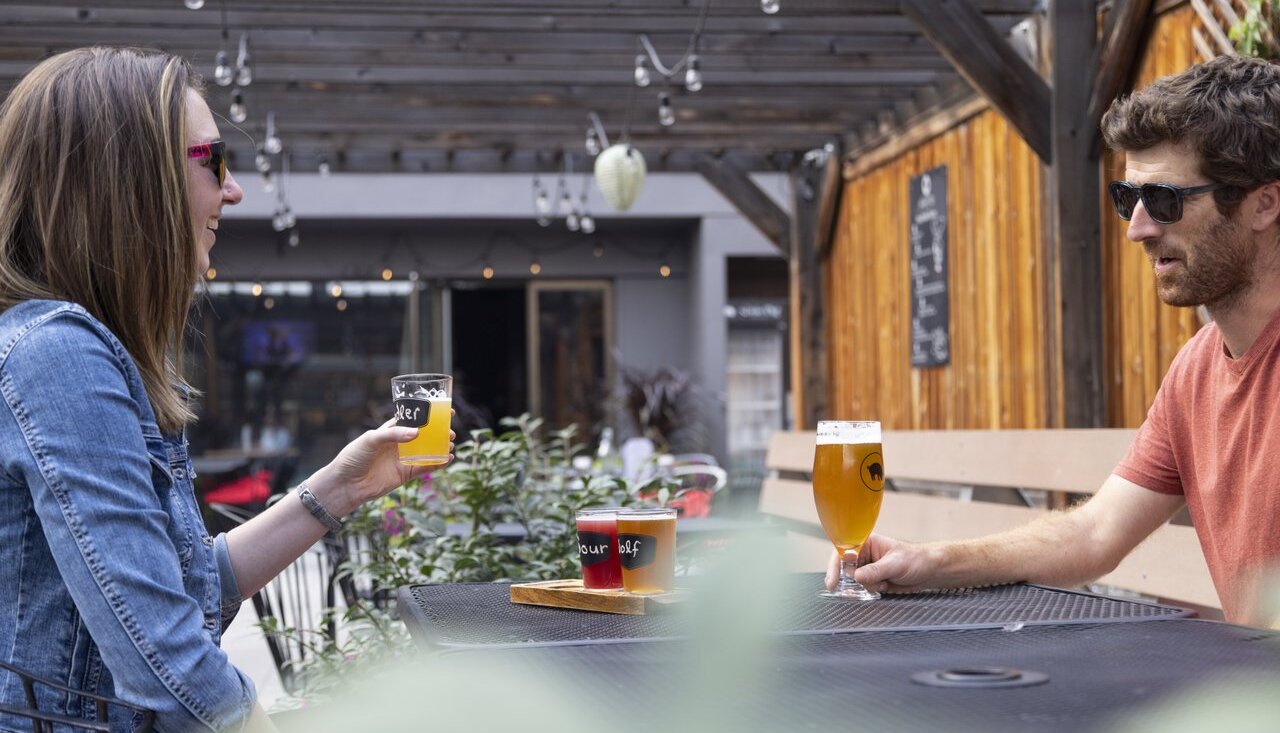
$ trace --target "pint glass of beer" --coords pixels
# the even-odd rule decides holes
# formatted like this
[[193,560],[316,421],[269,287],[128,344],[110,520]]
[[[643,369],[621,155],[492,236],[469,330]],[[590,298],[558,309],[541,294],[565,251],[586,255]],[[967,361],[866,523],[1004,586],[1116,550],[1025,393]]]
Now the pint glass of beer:
[[426,466],[443,464],[449,460],[449,436],[451,417],[452,377],[441,374],[410,374],[392,378],[392,389],[397,426],[419,428],[419,435],[412,440],[398,445],[400,462],[405,465]]
[[674,572],[676,525],[676,510],[672,508],[623,511],[617,515],[618,544],[622,573],[622,583],[625,590],[639,594],[651,594],[671,591],[674,586]]
[[820,594],[829,597],[858,600],[873,600],[881,597],[853,580],[853,571],[857,566],[857,553],[868,538],[877,519],[881,504],[884,479],[884,464],[881,445],[881,427],[879,422],[820,421],[817,428],[813,476],[813,490],[818,515],[825,532],[841,555],[840,582],[836,590]]
[[588,589],[619,589],[623,587],[618,547],[617,508],[582,509],[576,512],[576,525],[584,587]]

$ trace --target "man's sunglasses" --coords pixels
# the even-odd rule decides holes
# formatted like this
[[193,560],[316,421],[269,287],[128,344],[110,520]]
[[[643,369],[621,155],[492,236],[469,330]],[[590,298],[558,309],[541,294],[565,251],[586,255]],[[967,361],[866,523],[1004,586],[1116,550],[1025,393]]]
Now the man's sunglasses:
[[225,142],[221,140],[194,145],[187,149],[187,158],[208,158],[207,162],[201,164],[213,171],[220,187],[224,184],[227,171],[226,167]]
[[1149,183],[1138,185],[1125,181],[1112,181],[1108,188],[1113,203],[1120,218],[1128,222],[1131,218],[1138,202],[1141,201],[1148,215],[1155,221],[1162,224],[1174,224],[1183,217],[1183,201],[1185,197],[1201,194],[1224,188],[1227,184],[1215,183],[1191,187],[1179,187],[1165,183]]

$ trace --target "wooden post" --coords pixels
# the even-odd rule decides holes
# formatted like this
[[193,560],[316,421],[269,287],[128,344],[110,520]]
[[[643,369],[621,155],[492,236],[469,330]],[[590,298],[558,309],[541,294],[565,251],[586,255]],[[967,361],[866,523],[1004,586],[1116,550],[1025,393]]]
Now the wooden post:
[[1102,275],[1099,208],[1100,196],[1098,160],[1092,154],[1096,131],[1089,128],[1093,75],[1080,70],[1094,68],[1096,36],[1095,3],[1090,0],[1056,0],[1050,7],[1050,27],[1053,33],[1052,134],[1053,149],[1050,185],[1054,234],[1046,262],[1058,263],[1061,324],[1063,427],[1102,427],[1106,420],[1103,388]]
[[840,180],[840,175],[830,175],[840,164],[839,156],[829,149],[820,154],[812,153],[793,175],[794,198],[791,233],[792,255],[790,259],[793,344],[792,377],[797,429],[812,429],[820,419],[830,418],[828,400],[827,321],[825,317],[825,287],[821,253],[828,249],[834,205],[831,179]]

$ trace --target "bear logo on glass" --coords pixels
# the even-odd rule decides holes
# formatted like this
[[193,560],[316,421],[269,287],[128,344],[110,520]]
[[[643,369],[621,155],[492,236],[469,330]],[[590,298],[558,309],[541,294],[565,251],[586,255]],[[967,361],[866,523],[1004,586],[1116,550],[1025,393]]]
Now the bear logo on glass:
[[873,492],[880,492],[883,487],[884,477],[883,460],[879,451],[873,451],[864,457],[860,466],[860,477],[865,487]]

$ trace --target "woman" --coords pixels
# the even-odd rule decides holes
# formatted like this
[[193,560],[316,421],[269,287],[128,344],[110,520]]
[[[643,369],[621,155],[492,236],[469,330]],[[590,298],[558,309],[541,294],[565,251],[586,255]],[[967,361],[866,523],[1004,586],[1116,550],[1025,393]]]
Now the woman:
[[[240,202],[243,192],[225,167],[223,146],[199,82],[185,61],[153,50],[96,48],[66,52],[41,63],[10,93],[0,113],[0,465],[0,659],[34,674],[153,710],[158,731],[272,730],[255,701],[254,685],[218,649],[221,632],[246,599],[324,535],[335,519],[422,472],[398,465],[396,443],[412,439],[417,430],[385,425],[356,439],[294,492],[252,521],[216,538],[207,537],[195,499],[182,427],[193,419],[175,355],[198,278],[208,267],[223,207]],[[42,711],[92,719],[92,704],[44,691],[38,703]],[[23,706],[20,681],[0,672],[0,704]],[[29,730],[30,723],[0,715],[0,729]],[[112,730],[129,731],[137,721],[112,718]]]

